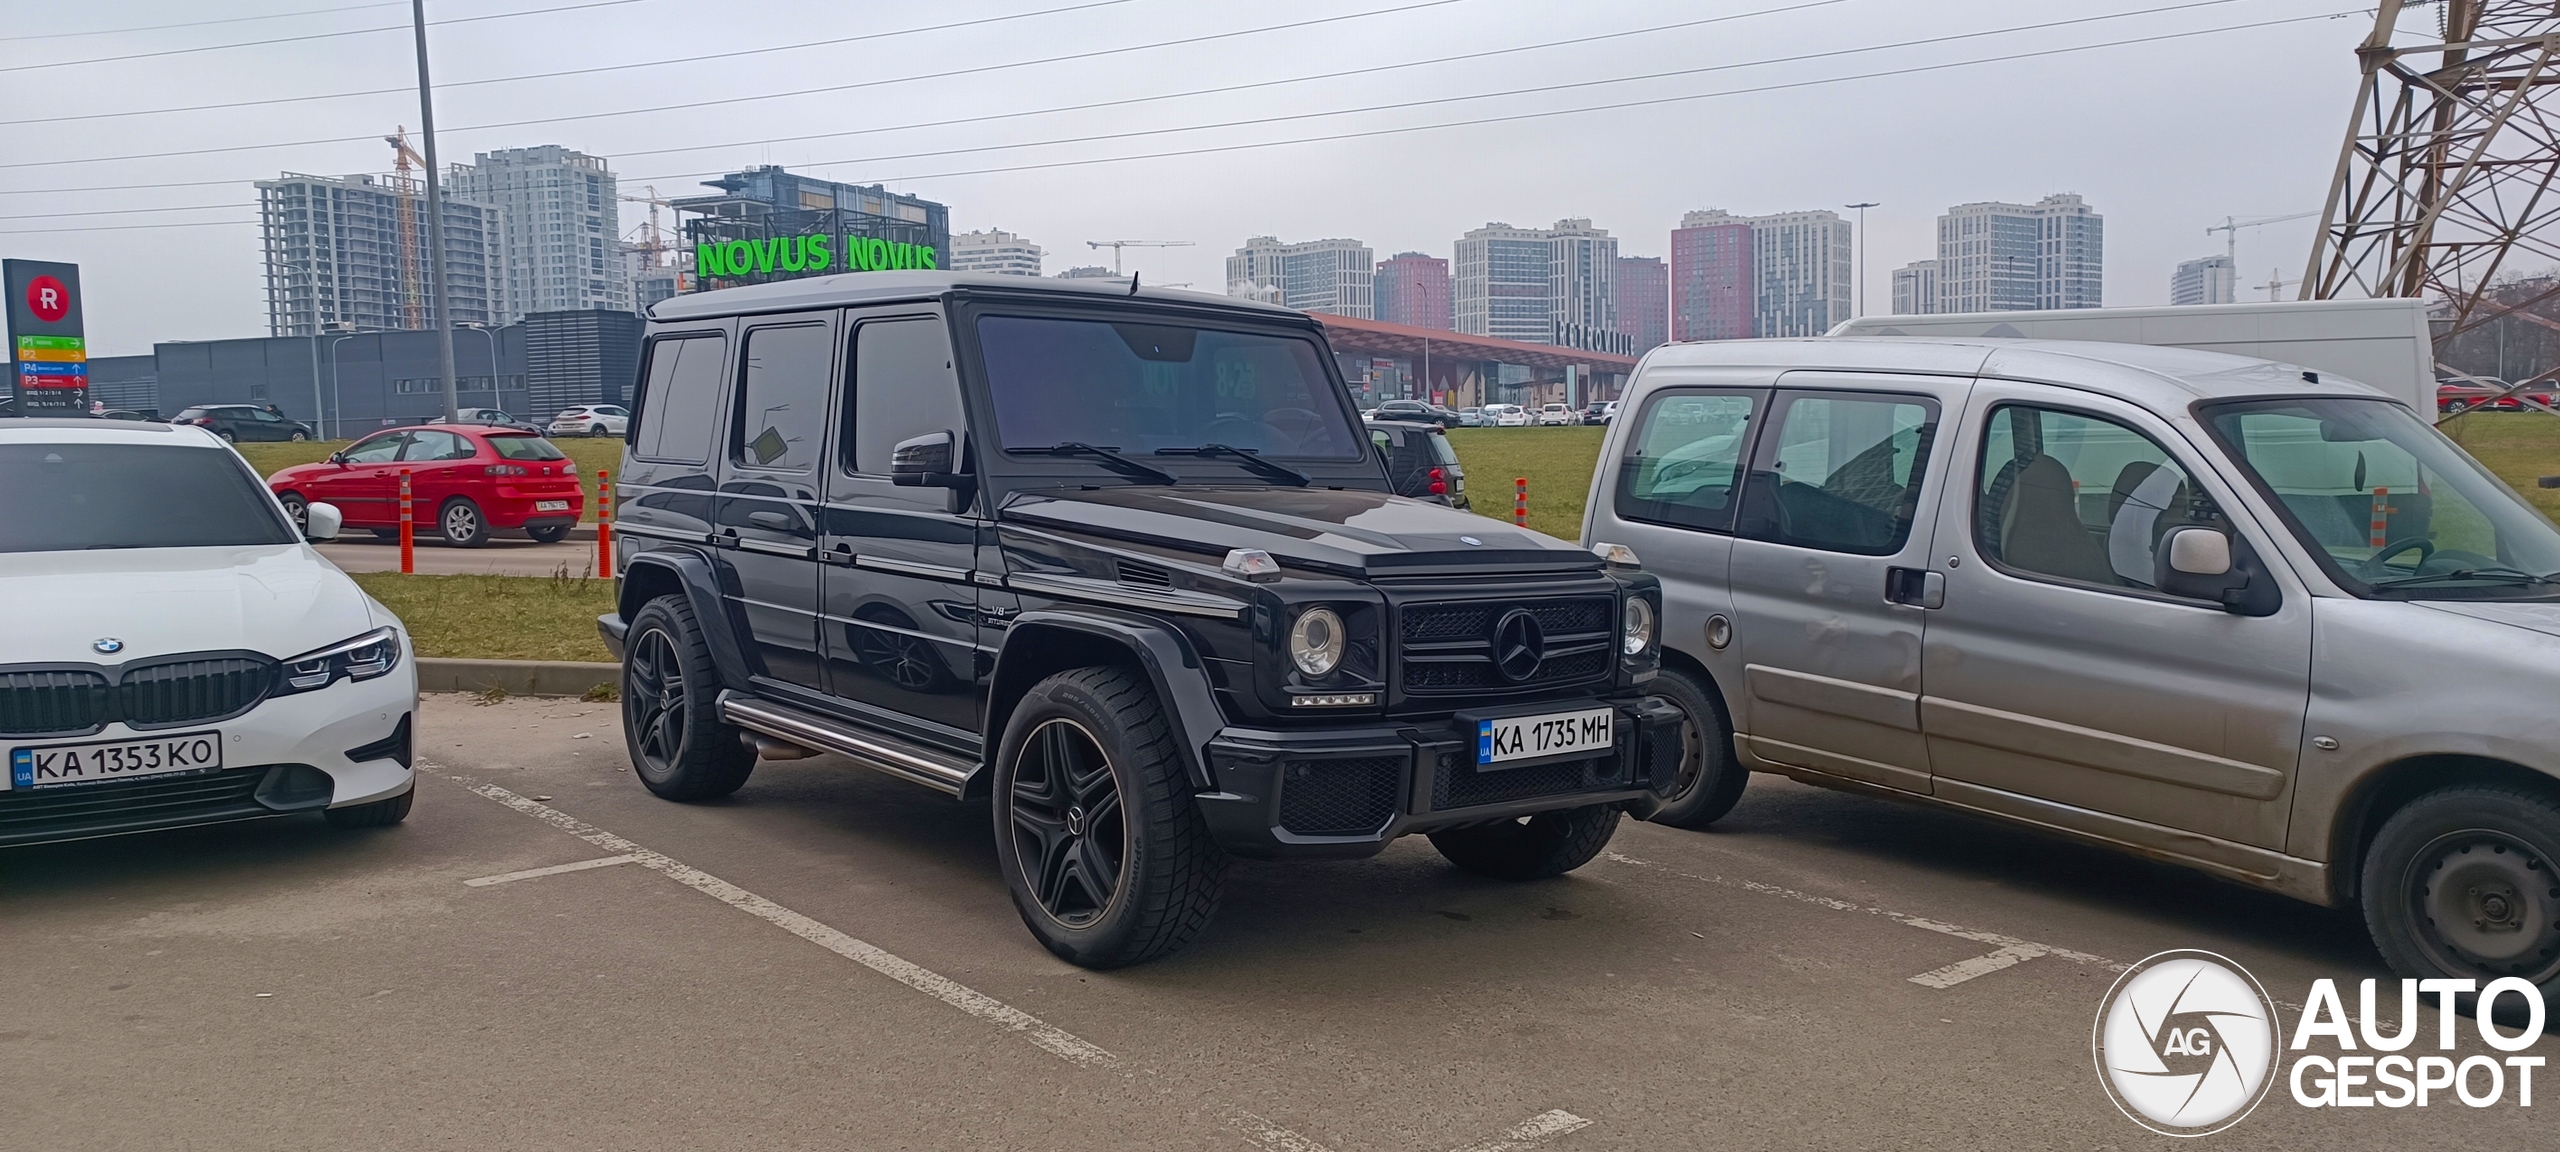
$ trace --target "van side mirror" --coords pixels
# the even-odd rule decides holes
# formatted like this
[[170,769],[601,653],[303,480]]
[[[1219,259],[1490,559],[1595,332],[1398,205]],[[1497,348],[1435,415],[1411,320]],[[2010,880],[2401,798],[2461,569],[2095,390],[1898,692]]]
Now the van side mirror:
[[902,440],[893,446],[890,472],[893,484],[900,486],[923,487],[958,487],[965,479],[953,473],[956,436],[948,430]]
[[2184,525],[2171,529],[2161,541],[2155,557],[2154,586],[2163,594],[2218,603],[2226,612],[2246,616],[2270,616],[2280,609],[2282,601],[2281,591],[2260,566],[2250,546],[2211,527]]
[[2202,577],[2217,577],[2227,575],[2233,566],[2228,537],[2213,529],[2189,526],[2172,530],[2165,540],[2169,567],[2177,574]]

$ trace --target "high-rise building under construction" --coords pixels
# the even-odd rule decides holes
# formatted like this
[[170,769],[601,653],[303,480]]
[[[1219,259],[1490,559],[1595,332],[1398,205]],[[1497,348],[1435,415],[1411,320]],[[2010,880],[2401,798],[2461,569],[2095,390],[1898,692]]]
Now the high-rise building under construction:
[[[309,336],[327,331],[420,328],[434,325],[428,218],[423,186],[413,181],[364,175],[326,177],[287,173],[274,180],[257,181],[270,335]],[[495,207],[449,196],[443,200],[445,279],[454,323],[496,325],[509,320],[501,245],[502,213]]]
[[446,188],[447,195],[499,208],[503,212],[500,250],[506,277],[506,322],[537,313],[600,309],[625,312],[634,310],[632,279],[621,250],[616,177],[604,159],[555,145],[478,152],[473,164],[453,166]]

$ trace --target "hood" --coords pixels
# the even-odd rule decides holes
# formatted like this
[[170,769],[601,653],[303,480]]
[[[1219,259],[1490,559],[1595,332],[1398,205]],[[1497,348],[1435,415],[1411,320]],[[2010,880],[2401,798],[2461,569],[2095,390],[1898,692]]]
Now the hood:
[[1106,536],[1221,557],[1234,548],[1261,549],[1290,564],[1355,575],[1425,574],[1496,569],[1597,570],[1598,558],[1573,544],[1469,512],[1379,492],[1285,487],[1225,488],[1135,486],[1018,494],[1003,507],[1001,518],[1073,534]]
[[2427,608],[2494,623],[2505,624],[2560,638],[2560,602],[2491,602],[2413,601]]
[[[283,659],[358,635],[392,618],[377,613],[352,579],[301,544],[255,546],[101,550],[13,554],[0,563],[0,662],[71,662],[113,664],[174,653],[244,649]],[[123,642],[120,652],[100,655],[92,643],[108,636]]]

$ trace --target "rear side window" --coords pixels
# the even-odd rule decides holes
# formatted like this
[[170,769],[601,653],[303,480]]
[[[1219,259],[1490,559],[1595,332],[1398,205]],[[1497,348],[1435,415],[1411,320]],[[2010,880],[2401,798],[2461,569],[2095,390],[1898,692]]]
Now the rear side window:
[[1666,394],[1650,405],[1623,458],[1615,498],[1616,511],[1620,518],[1711,531],[1729,530],[1760,397],[1749,393],[1683,393]]
[[1937,403],[1924,397],[1781,393],[1773,435],[1764,437],[1757,450],[1737,528],[1745,536],[1781,544],[1860,555],[1891,555],[1902,550],[1916,517],[1917,503],[1936,429]]
[[551,461],[565,459],[565,453],[547,440],[537,436],[525,435],[490,436],[487,441],[501,458],[511,460]]
[[707,463],[716,420],[726,349],[725,335],[708,335],[661,339],[651,345],[640,404],[643,412],[633,444],[635,454],[646,459],[695,464]]
[[263,486],[234,453],[212,449],[106,444],[0,444],[0,492],[42,495],[17,501],[0,521],[0,553],[108,549],[291,544],[298,537],[271,502]]
[[826,324],[802,324],[785,327],[761,327],[748,332],[733,456],[737,464],[781,471],[807,471],[818,457],[823,442],[832,350],[831,329]]
[[1458,463],[1457,455],[1445,436],[1434,433],[1423,437],[1429,446],[1430,453],[1434,462],[1441,465],[1454,465]]
[[410,433],[410,445],[400,458],[405,462],[467,460],[477,456],[476,446],[467,438],[447,432],[422,430]]

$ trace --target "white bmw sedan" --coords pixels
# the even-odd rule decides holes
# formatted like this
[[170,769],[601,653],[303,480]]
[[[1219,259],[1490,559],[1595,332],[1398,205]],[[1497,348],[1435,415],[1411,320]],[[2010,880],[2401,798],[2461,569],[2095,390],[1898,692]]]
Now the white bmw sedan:
[[[94,420],[0,419],[0,491],[11,494],[0,524],[0,758],[0,846],[100,836],[318,810],[340,828],[393,825],[410,812],[416,679],[402,623],[311,547],[240,455],[202,428]],[[309,506],[310,538],[331,538],[341,520],[335,507]]]

